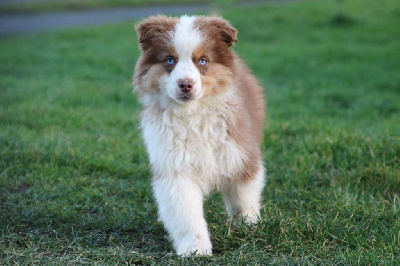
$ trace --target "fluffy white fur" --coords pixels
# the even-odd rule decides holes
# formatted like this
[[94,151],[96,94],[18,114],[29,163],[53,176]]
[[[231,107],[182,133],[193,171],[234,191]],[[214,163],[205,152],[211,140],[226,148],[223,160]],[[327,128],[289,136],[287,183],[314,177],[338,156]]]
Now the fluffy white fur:
[[244,218],[245,222],[252,223],[257,221],[259,214],[261,193],[264,183],[264,169],[261,161],[259,172],[254,180],[247,183],[239,183],[232,179],[242,166],[244,155],[234,141],[226,134],[226,116],[230,109],[223,101],[219,104],[211,106],[218,106],[217,110],[195,102],[189,103],[195,106],[178,107],[174,106],[165,110],[159,117],[144,113],[142,124],[143,134],[155,176],[153,183],[154,192],[159,208],[159,215],[172,239],[177,253],[182,255],[194,253],[201,255],[210,255],[212,246],[209,237],[206,222],[203,215],[203,198],[214,190],[222,191],[228,215],[231,219],[237,215]]

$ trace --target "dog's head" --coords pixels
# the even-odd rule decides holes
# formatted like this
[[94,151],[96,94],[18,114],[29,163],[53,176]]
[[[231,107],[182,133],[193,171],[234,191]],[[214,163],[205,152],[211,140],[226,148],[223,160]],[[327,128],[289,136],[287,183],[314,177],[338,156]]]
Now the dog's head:
[[213,17],[206,17],[184,16],[180,18],[174,18],[162,16],[156,16],[143,20],[136,28],[142,53],[136,66],[134,78],[134,86],[141,96],[158,94],[158,97],[167,97],[175,102],[182,104],[208,96],[221,94],[228,89],[232,81],[232,70],[234,58],[234,54],[229,48],[236,40],[236,30],[225,19]]

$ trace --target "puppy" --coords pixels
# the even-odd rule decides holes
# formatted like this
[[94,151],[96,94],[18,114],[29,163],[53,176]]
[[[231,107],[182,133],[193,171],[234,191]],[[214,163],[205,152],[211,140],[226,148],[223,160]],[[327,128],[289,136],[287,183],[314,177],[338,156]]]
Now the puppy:
[[214,190],[222,192],[227,212],[229,218],[239,217],[247,223],[256,223],[259,216],[260,200],[264,182],[264,169],[261,156],[260,144],[262,140],[263,126],[265,115],[265,104],[262,87],[248,69],[230,47],[236,42],[237,30],[222,18],[210,17],[183,16],[179,18],[156,16],[141,21],[136,27],[142,53],[136,65],[133,80],[133,84],[143,106],[141,117],[141,128],[149,156],[153,174],[152,184],[155,198],[158,204],[159,216],[170,236],[177,254],[184,255],[212,255],[212,246],[203,211],[203,199]]

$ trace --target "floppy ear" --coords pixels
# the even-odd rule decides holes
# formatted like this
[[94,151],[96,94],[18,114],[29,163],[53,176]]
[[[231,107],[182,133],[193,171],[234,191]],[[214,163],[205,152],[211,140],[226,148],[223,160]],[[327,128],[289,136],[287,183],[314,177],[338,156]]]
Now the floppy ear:
[[200,17],[199,19],[200,29],[207,30],[215,36],[218,36],[221,41],[225,43],[228,47],[232,46],[236,41],[237,43],[237,30],[233,27],[231,26],[229,22],[224,19],[220,17],[213,17],[209,18],[205,17]]
[[152,42],[152,40],[164,34],[169,31],[172,31],[177,19],[159,15],[161,16],[153,16],[142,21],[136,25],[135,29],[137,33],[140,45],[140,49],[144,51],[148,49]]
[[222,39],[228,46],[228,47],[234,45],[235,42],[237,42],[237,30],[233,27],[231,26],[229,22],[221,18],[217,18],[214,20],[216,20],[214,25],[218,28],[220,32],[219,33]]

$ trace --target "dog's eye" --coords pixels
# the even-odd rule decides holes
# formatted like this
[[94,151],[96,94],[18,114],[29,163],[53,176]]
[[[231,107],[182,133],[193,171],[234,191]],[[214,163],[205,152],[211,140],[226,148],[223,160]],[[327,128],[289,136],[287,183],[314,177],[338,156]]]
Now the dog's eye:
[[166,60],[166,62],[168,65],[172,65],[176,63],[175,62],[174,58],[170,57],[169,56]]
[[203,66],[207,64],[207,60],[203,58],[202,57],[199,61],[199,64]]

